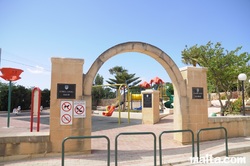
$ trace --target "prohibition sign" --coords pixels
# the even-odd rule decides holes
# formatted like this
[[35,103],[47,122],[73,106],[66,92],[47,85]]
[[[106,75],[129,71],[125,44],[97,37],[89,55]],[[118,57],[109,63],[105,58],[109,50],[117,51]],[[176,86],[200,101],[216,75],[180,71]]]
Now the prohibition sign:
[[72,104],[68,102],[64,102],[63,104],[62,102],[62,110],[66,112],[69,112],[71,110]]
[[64,124],[68,124],[71,123],[71,115],[67,114],[64,114],[61,118],[61,122]]
[[75,113],[79,115],[83,114],[85,109],[83,105],[77,105],[75,108]]

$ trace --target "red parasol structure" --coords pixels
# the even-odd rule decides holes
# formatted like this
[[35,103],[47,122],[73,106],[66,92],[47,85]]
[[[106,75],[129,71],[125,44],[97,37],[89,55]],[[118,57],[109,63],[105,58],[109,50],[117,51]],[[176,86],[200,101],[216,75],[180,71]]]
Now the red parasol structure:
[[21,78],[20,75],[23,71],[24,70],[13,68],[1,68],[0,71],[1,71],[3,75],[0,76],[1,77],[7,81],[15,81],[20,79]]
[[144,88],[150,88],[150,84],[145,81],[141,83],[140,86]]
[[1,68],[0,70],[2,74],[0,77],[1,77],[7,81],[9,81],[9,87],[8,102],[8,112],[7,127],[11,126],[10,125],[10,115],[11,99],[11,83],[12,81],[16,81],[20,79],[21,78],[20,75],[23,71],[24,70],[13,68]]
[[163,83],[162,79],[161,79],[158,77],[153,78],[155,79],[151,79],[150,84],[154,83],[157,84],[162,84]]

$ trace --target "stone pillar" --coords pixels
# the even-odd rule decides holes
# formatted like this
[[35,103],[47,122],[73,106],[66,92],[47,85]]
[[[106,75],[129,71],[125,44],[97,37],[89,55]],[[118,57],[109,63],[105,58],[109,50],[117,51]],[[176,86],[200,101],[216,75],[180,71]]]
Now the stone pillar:
[[[180,70],[183,77],[186,81],[187,89],[187,97],[188,99],[187,104],[188,102],[187,110],[182,110],[182,125],[183,129],[191,129],[194,133],[196,138],[196,133],[199,129],[208,127],[208,121],[207,90],[207,69],[205,68],[191,67],[187,67]],[[185,135],[187,136],[183,135],[183,139],[182,141],[183,143],[192,141],[190,140],[191,136],[187,134]]]
[[[65,137],[72,136],[78,136],[91,135],[91,114],[87,113],[85,118],[74,118],[74,116],[71,117],[72,124],[68,125],[62,125],[61,120],[62,122],[61,111],[61,102],[68,101],[73,103],[77,100],[84,100],[82,97],[83,73],[83,69],[84,59],[58,58],[51,58],[52,65],[51,78],[51,84],[50,107],[50,137],[52,152],[56,153],[61,152],[62,142]],[[91,147],[91,142],[88,138],[87,140],[68,140],[65,145],[65,151],[72,152],[76,152],[83,151],[89,154]],[[66,85],[67,90],[67,84],[72,85],[75,89],[75,93],[74,97],[67,97],[67,94],[62,94],[65,96],[59,96],[58,84],[62,85]]]
[[160,114],[159,109],[159,91],[151,90],[145,90],[147,91],[142,91],[142,124],[154,124],[158,122],[159,122],[160,117],[159,112]]

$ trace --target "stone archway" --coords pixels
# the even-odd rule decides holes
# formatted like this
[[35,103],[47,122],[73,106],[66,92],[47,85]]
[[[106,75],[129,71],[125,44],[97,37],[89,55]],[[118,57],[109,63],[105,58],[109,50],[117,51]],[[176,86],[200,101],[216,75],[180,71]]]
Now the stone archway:
[[[91,119],[92,115],[92,98],[91,94],[92,84],[98,71],[105,62],[117,54],[128,52],[137,52],[145,54],[153,58],[162,65],[170,77],[174,86],[175,97],[174,104],[174,130],[182,130],[189,129],[195,132],[200,128],[204,128],[208,126],[207,100],[206,79],[206,69],[189,67],[179,70],[174,62],[165,52],[154,46],[146,43],[138,42],[129,42],[125,43],[122,43],[110,48],[101,54],[95,61],[87,73],[82,75],[84,59],[58,58],[52,58],[51,86],[50,107],[50,132],[51,150],[58,153],[61,149],[61,140],[68,136],[91,135],[92,127]],[[65,118],[65,117],[62,111],[62,103],[64,102],[71,103],[71,109],[74,102],[80,100],[86,102],[86,116],[83,118],[76,118],[72,111],[68,114],[69,118]],[[58,84],[70,84],[75,87],[72,92],[76,92],[74,98],[64,98],[58,97]],[[91,147],[91,142],[89,139],[82,141],[68,144],[69,151],[77,151],[80,149],[84,149],[90,151]],[[174,133],[174,139],[183,143],[187,143],[191,141],[190,133]],[[195,98],[193,96],[199,88],[203,95],[198,94],[203,97]],[[67,120],[67,124],[64,123],[65,119]]]
[[[174,129],[182,129],[186,128],[182,122],[183,120],[183,110],[188,110],[187,103],[187,93],[186,84],[179,69],[173,60],[165,52],[158,48],[152,45],[146,43],[140,42],[125,42],[127,43],[122,43],[114,46],[110,48],[101,54],[94,62],[89,70],[84,77],[83,84],[83,98],[91,104],[91,95],[92,84],[96,75],[98,71],[105,62],[116,55],[121,53],[132,52],[136,52],[145,54],[153,58],[162,65],[168,74],[174,86],[175,97],[174,106]],[[87,106],[87,112],[91,112],[91,105]],[[181,136],[178,140],[182,142]]]

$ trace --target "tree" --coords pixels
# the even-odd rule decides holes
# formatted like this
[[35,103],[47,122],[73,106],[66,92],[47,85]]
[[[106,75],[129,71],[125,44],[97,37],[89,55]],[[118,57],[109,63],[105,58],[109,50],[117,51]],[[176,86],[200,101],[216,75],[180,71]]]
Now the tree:
[[[21,106],[21,109],[24,110],[29,110],[30,108],[31,102],[31,98],[32,88],[27,88],[23,86],[19,85],[15,85],[15,83],[12,83],[11,88],[11,110],[16,107]],[[0,111],[6,111],[8,108],[8,99],[9,85],[4,83],[1,83],[0,81]],[[50,105],[50,90],[46,89],[45,89],[41,91],[41,105],[43,105],[45,107],[49,107]]]
[[[109,70],[110,74],[114,75],[115,78],[108,78],[110,79],[106,81],[110,84],[126,84],[131,87],[138,85],[141,81],[140,79],[139,81],[139,77],[135,77],[135,73],[133,74],[129,74],[127,69],[126,69],[121,66],[116,66],[110,69]],[[118,89],[117,87],[116,89]]]
[[[31,100],[31,90],[24,87],[25,86],[17,85],[17,86],[13,83],[11,83],[11,108],[9,109],[17,108],[15,107],[21,106],[22,109],[29,109],[30,104]],[[0,83],[0,94],[1,92],[0,99],[0,110],[3,111],[9,110],[8,109],[8,99],[9,89],[9,85],[4,83]]]
[[[192,57],[191,53],[196,53],[196,58],[194,59],[196,63],[203,67],[208,67],[207,77],[208,85],[208,89],[210,92],[213,90],[219,95],[219,99],[221,107],[221,115],[224,115],[224,113],[229,107],[230,100],[232,97],[232,91],[237,85],[238,81],[237,77],[239,73],[245,73],[249,76],[250,69],[247,64],[250,60],[250,56],[247,52],[237,55],[241,48],[242,47],[238,47],[234,50],[230,51],[224,49],[218,41],[215,45],[209,41],[206,45],[202,45],[198,47],[197,45],[183,50],[182,53],[185,57]],[[224,92],[227,99],[227,104],[223,105],[221,99],[220,92]]]
[[8,84],[7,84],[0,82],[0,110],[2,111],[6,111],[8,108],[8,86],[9,88]]
[[186,47],[182,52],[182,61],[183,63],[188,65],[191,64],[192,64],[195,68],[198,62],[199,64],[199,58],[201,53],[201,49],[198,48],[197,45],[191,46],[193,47],[188,48],[186,44],[185,48]]
[[94,104],[95,102],[95,106],[97,106],[100,100],[100,99],[104,98],[105,95],[103,87],[100,85],[103,85],[103,77],[101,75],[97,74],[94,81],[94,86],[96,85],[97,86],[92,88],[92,100]]
[[111,99],[116,97],[115,92],[113,92],[111,88],[107,87],[105,87],[104,90],[104,99]]
[[12,108],[17,108],[15,107],[21,106],[22,111],[23,110],[27,110],[30,109],[31,97],[31,89],[28,89],[21,85],[16,85],[18,86],[13,86],[12,89],[12,95],[11,95],[12,97],[11,102]]
[[41,91],[41,105],[45,108],[46,107],[50,107],[50,90],[49,89],[45,89]]
[[[127,69],[126,69],[121,66],[116,66],[110,69],[109,70],[110,74],[114,75],[115,78],[108,78],[110,79],[105,82],[108,82],[110,84],[125,84],[129,87],[126,88],[133,87],[134,87],[138,85],[141,81],[140,79],[139,81],[139,77],[135,77],[135,73],[133,74],[129,74]],[[125,104],[125,87],[124,90],[123,97],[123,101]],[[116,91],[117,90],[118,90],[120,86],[115,86]],[[125,109],[125,105],[123,105],[123,110]],[[113,88],[115,88],[114,87],[110,87]]]

